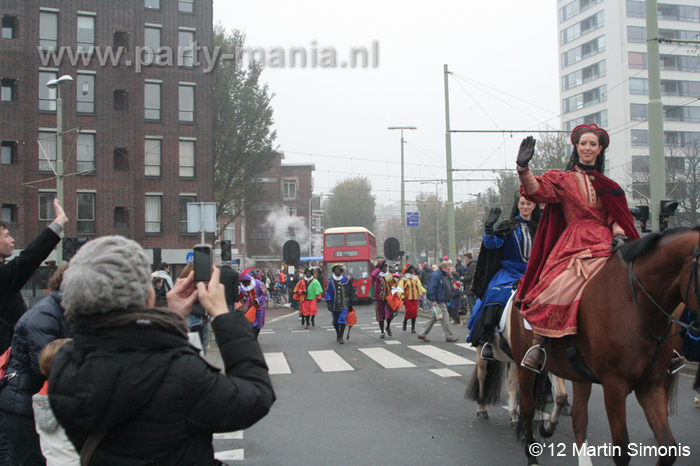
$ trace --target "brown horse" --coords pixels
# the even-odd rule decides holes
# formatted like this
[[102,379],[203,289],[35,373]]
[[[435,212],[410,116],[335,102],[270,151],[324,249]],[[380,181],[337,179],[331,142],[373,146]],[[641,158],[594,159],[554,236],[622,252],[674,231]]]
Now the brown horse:
[[[677,328],[671,314],[683,301],[698,319],[698,265],[700,228],[678,229],[648,235],[623,247],[619,254],[611,256],[599,273],[592,277],[581,297],[578,319],[578,333],[574,336],[548,340],[546,370],[573,382],[572,422],[577,447],[586,447],[588,417],[587,406],[591,391],[591,382],[580,374],[567,360],[564,352],[572,345],[578,350],[585,364],[602,384],[606,411],[612,436],[612,456],[616,465],[627,465],[630,461],[629,439],[626,421],[626,398],[633,390],[659,445],[668,448],[659,450],[668,454],[658,458],[657,465],[670,465],[675,462],[678,445],[675,441],[668,422],[668,400],[673,378],[667,373],[675,345],[671,338]],[[535,372],[518,366],[521,391],[521,412],[528,464],[538,464],[532,424],[536,408]],[[514,312],[511,317],[513,357],[520,362],[532,339],[532,332],[524,328],[522,316]]]

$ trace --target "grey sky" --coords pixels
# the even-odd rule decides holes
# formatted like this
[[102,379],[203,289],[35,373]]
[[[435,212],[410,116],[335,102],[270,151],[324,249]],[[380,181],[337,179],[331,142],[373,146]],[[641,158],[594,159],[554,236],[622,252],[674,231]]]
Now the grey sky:
[[[417,126],[419,130],[406,132],[406,179],[445,179],[445,136],[443,63],[456,75],[449,79],[452,129],[545,129],[545,123],[559,129],[557,34],[558,1],[550,0],[527,2],[520,0],[474,1],[438,0],[430,2],[387,0],[345,2],[312,0],[256,0],[244,1],[214,0],[214,21],[229,29],[242,29],[247,35],[246,45],[265,47],[335,47],[339,63],[345,60],[351,47],[372,47],[374,40],[379,44],[378,68],[266,68],[262,76],[275,94],[273,101],[279,149],[286,153],[286,163],[313,162],[316,166],[314,193],[328,192],[338,180],[355,175],[368,175],[380,203],[400,200],[400,132],[385,129],[389,126]],[[454,168],[512,168],[522,135],[480,134],[454,134],[453,139]],[[470,194],[486,190],[490,182],[455,182],[455,201],[465,201]],[[417,191],[435,192],[435,186],[406,183],[406,201],[414,199]],[[489,178],[493,175],[459,172],[454,178]],[[440,195],[447,195],[443,184]]]

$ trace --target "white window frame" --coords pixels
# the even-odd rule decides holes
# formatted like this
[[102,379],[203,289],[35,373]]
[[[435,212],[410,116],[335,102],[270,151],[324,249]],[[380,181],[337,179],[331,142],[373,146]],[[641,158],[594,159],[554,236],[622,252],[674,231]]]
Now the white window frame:
[[[162,137],[155,137],[147,136],[144,140],[144,176],[149,177],[162,177]],[[153,151],[157,148],[157,153]]]
[[[196,139],[188,138],[180,138],[179,143],[179,177],[184,178],[196,178],[196,152],[197,148]],[[186,152],[191,150],[191,155],[186,153]]]
[[[162,233],[162,207],[163,193],[146,193],[145,196],[144,207],[145,233]],[[151,206],[151,210],[149,213],[149,200],[155,203]]]

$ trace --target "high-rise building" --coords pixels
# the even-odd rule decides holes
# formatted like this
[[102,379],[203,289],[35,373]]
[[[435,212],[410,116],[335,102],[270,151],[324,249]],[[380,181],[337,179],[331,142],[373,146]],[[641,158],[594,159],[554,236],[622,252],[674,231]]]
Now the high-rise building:
[[[606,155],[606,173],[625,187],[629,199],[643,199],[649,196],[648,173],[649,161],[647,45],[645,1],[640,0],[560,0],[558,4],[560,81],[562,129],[569,130],[582,123],[594,123],[608,130],[612,141]],[[661,89],[664,110],[664,135],[668,170],[682,171],[685,163],[684,152],[700,142],[700,57],[694,45],[675,43],[660,43]],[[679,0],[658,3],[659,35],[664,38],[688,40],[700,40],[700,0]]]
[[0,77],[2,81],[0,104],[0,178],[1,219],[10,222],[19,249],[27,245],[54,217],[52,201],[56,194],[57,136],[57,89],[46,86],[48,82],[68,74],[73,81],[59,84],[63,105],[64,208],[70,220],[64,235],[89,238],[118,233],[136,240],[147,249],[161,248],[162,261],[184,263],[186,254],[201,237],[186,232],[186,202],[213,201],[212,81],[201,48],[213,43],[213,0],[78,0],[69,2],[61,0],[0,0]]

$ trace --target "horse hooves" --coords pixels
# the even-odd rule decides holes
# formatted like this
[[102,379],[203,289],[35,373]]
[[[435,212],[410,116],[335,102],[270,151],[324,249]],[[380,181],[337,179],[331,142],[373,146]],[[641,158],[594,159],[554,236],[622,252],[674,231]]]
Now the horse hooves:
[[484,420],[488,420],[489,418],[488,412],[487,411],[483,411],[481,412],[477,412],[477,419]]
[[566,416],[571,416],[571,409],[570,405],[567,404],[565,407],[563,407],[560,413],[561,415]]
[[544,421],[541,425],[540,423],[539,431],[540,435],[544,438],[548,438],[552,437],[553,433],[554,433],[554,429],[550,432],[547,431],[545,425]]
[[512,429],[516,430],[518,427],[518,421],[510,421],[510,425]]

